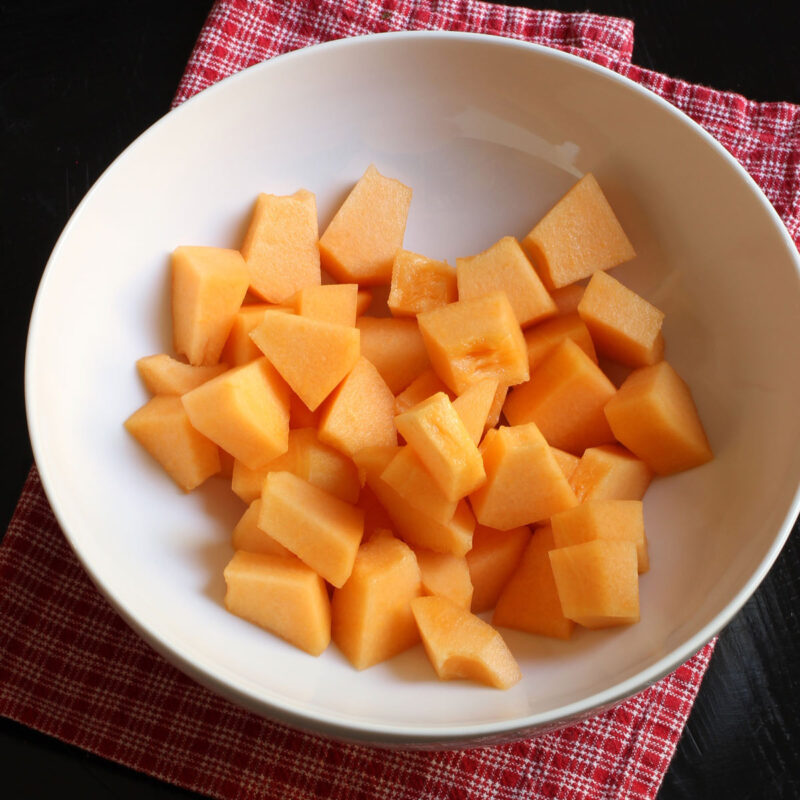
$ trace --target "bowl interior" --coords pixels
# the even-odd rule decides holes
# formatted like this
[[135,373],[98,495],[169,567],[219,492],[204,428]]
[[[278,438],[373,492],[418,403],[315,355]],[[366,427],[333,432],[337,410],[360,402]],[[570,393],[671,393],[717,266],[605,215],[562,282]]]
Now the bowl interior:
[[[27,382],[30,426],[36,457],[51,501],[71,542],[98,584],[142,634],[200,679],[259,711],[371,741],[449,741],[534,729],[633,692],[691,654],[738,606],[765,571],[793,517],[800,465],[800,375],[796,321],[800,312],[796,253],[768,204],[728,156],[665,103],[602,70],[546,49],[485,37],[449,34],[399,34],[342,42],[297,53],[252,69],[209,90],[158,123],[120,157],[92,190],[67,228],[47,268],[31,327]],[[180,243],[238,247],[253,199],[261,191],[283,194],[304,186],[317,194],[321,228],[370,161],[414,188],[405,246],[444,260],[480,251],[505,234],[522,236],[583,172],[594,172],[638,251],[637,258],[614,273],[666,312],[667,357],[691,386],[717,456],[708,466],[654,483],[644,504],[653,570],[641,579],[642,623],[622,630],[577,633],[571,642],[559,642],[508,632],[507,640],[522,666],[524,679],[509,692],[437,682],[420,647],[363,673],[353,671],[334,646],[316,660],[224,611],[222,569],[231,555],[230,532],[243,507],[219,479],[184,497],[125,433],[121,422],[147,398],[133,367],[138,356],[169,350],[168,253]]]

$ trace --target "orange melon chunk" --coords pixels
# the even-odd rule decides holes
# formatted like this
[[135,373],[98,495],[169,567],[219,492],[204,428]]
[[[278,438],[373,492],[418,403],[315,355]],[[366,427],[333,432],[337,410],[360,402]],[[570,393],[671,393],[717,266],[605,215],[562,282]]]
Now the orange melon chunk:
[[601,628],[639,622],[639,595],[636,545],[631,541],[596,539],[580,544],[551,550],[549,554],[559,598],[564,616],[587,628]]
[[129,433],[154,457],[181,489],[188,492],[200,485],[209,477],[219,472],[221,467],[218,447],[192,426],[179,397],[166,395],[154,397],[129,417],[124,424]]
[[457,605],[470,610],[473,589],[465,556],[439,553],[418,548],[415,552],[420,571],[423,594],[448,598]]
[[181,400],[191,422],[195,428],[251,469],[259,469],[288,448],[289,389],[280,376],[264,357],[247,364],[229,370],[182,396]]
[[490,414],[498,393],[499,384],[496,378],[487,378],[471,386],[452,402],[453,407],[461,418],[470,436],[475,444],[479,444],[484,432],[487,428]]
[[597,357],[591,335],[586,325],[578,314],[574,312],[559,316],[541,323],[526,331],[525,336],[529,366],[532,375],[536,365],[542,361],[560,342],[567,338],[572,339],[587,355],[593,361],[597,364]]
[[640,368],[632,372],[606,406],[605,413],[615,437],[659,475],[667,475],[704,464],[714,457],[688,386],[665,360],[654,365]]
[[289,472],[269,472],[264,483],[258,526],[303,561],[334,586],[342,586],[349,576],[363,533],[363,511],[316,487]]
[[576,312],[584,291],[584,286],[580,284],[571,284],[561,288],[552,290],[550,294],[557,307],[559,316],[560,315]]
[[395,414],[401,414],[439,392],[444,392],[452,399],[450,391],[441,380],[433,369],[427,369],[418,375],[395,399]]
[[137,359],[136,365],[140,376],[147,390],[155,395],[182,395],[223,372],[228,368],[227,364],[219,364],[207,366],[195,366],[183,363],[165,354],[158,354]]
[[391,530],[393,525],[390,517],[382,505],[369,486],[365,485],[361,489],[360,495],[356,504],[364,513],[364,535],[361,542],[367,541],[380,530]]
[[520,425],[534,421],[552,446],[577,454],[589,447],[614,441],[614,437],[603,410],[607,402],[614,396],[616,389],[599,368],[573,340],[565,339],[558,345],[538,364],[534,375],[530,382],[513,390],[506,401],[503,412],[512,425]]
[[534,532],[516,569],[498,598],[492,620],[493,625],[511,628],[554,638],[567,639],[571,636],[575,623],[563,615],[548,553],[555,548],[553,533],[549,527],[541,527]]
[[232,546],[235,551],[241,550],[249,552],[285,556],[290,556],[291,552],[258,527],[258,519],[260,514],[261,502],[260,497],[252,501],[234,528],[232,535]]
[[498,424],[507,396],[510,387],[507,384],[499,383],[487,418],[486,429],[494,427]]
[[395,418],[397,428],[430,473],[446,497],[451,500],[458,500],[476,489],[484,482],[486,477],[481,456],[462,420],[445,393],[439,393]]
[[373,298],[372,292],[367,289],[359,288],[357,293],[356,316],[359,317],[363,314],[370,308]]
[[324,268],[339,282],[369,285],[390,283],[394,256],[402,246],[412,191],[400,181],[382,176],[371,164],[338,210],[319,240],[319,248]]
[[331,639],[331,614],[329,598],[324,582],[314,571],[294,557],[238,551],[224,570],[226,585],[225,605],[228,611],[262,627],[312,655],[317,656],[325,650]]
[[490,429],[484,438],[481,448],[487,479],[485,485],[470,495],[470,502],[478,522],[495,529],[504,530],[538,522],[577,504],[575,496],[544,437],[533,422],[527,425]]
[[320,284],[321,279],[316,202],[313,193],[302,189],[289,196],[259,195],[241,249],[250,277],[250,287],[257,295],[271,303],[282,303],[304,287]]
[[456,272],[447,263],[433,260],[421,255],[401,249],[395,255],[391,278],[391,287],[387,304],[393,316],[397,317],[414,316],[418,313],[454,302],[457,298]]
[[246,266],[239,251],[210,247],[179,247],[172,253],[172,301],[173,343],[176,354],[185,356],[191,365],[212,365],[218,363],[222,350],[246,293],[249,278]]
[[411,609],[411,602],[422,594],[420,571],[413,553],[408,546],[388,533],[381,533],[360,546],[351,575],[343,586],[335,590],[332,599],[332,634],[334,642],[355,668],[361,670],[388,659],[419,642],[419,634]]
[[635,251],[593,175],[589,172],[574,185],[530,232],[522,241],[523,248],[535,266],[545,286],[550,290],[560,288],[591,275],[596,271],[608,269],[635,257]]
[[232,455],[221,449],[219,451],[219,456],[221,465],[221,469],[217,476],[226,479],[230,481],[232,478],[232,473],[235,460]]
[[351,457],[364,447],[396,445],[397,437],[394,419],[394,397],[376,368],[365,357],[360,357],[353,368],[329,398],[322,410],[319,421],[318,432],[320,440]]
[[299,428],[318,427],[319,421],[321,414],[321,407],[318,407],[315,411],[311,411],[295,393],[290,391],[289,407],[290,421],[289,419],[290,428]]
[[642,461],[625,449],[617,445],[604,445],[585,450],[569,480],[580,502],[595,500],[642,500],[653,476],[652,470]]
[[556,548],[566,547],[597,539],[602,539],[632,541],[636,545],[638,569],[639,574],[649,571],[649,562],[645,532],[642,502],[638,500],[598,500],[587,502],[566,511],[553,515],[550,520]]
[[261,496],[264,479],[272,464],[283,460],[288,464],[292,463],[293,459],[287,458],[287,452],[270,461],[266,466],[253,471],[240,461],[234,459],[234,463],[231,478],[231,490],[244,502],[249,504]]
[[593,275],[578,306],[578,312],[588,328],[596,348],[602,355],[630,367],[637,367],[653,364],[662,359],[664,351],[664,339],[661,332],[664,313],[606,273],[598,272]]
[[285,313],[293,313],[293,309],[261,303],[243,305],[236,314],[234,321],[221,355],[221,360],[232,366],[242,365],[262,356],[261,352],[250,337],[250,334],[261,322],[266,311],[279,311]]
[[359,357],[359,332],[354,328],[294,315],[267,313],[260,324],[250,334],[253,341],[266,356],[310,411],[314,411],[352,369]]
[[506,386],[516,385],[529,379],[525,341],[512,307],[504,292],[496,292],[479,298],[463,300],[419,314],[417,320],[432,365],[439,376],[456,394],[462,394],[470,385],[486,378],[495,378]]
[[571,482],[571,478],[581,460],[577,456],[557,448],[551,448],[557,462],[567,480]]
[[503,531],[477,525],[474,532],[472,549],[467,553],[466,558],[473,590],[471,605],[472,612],[476,614],[493,608],[503,588],[514,571],[530,538],[530,529],[524,526]]
[[321,321],[353,327],[356,321],[358,288],[357,284],[334,284],[330,285],[310,286],[301,289],[291,300],[296,313],[302,316]]
[[556,314],[557,307],[514,236],[506,236],[478,255],[456,259],[459,300],[481,297],[494,291],[506,292],[519,324],[524,327]]
[[374,365],[394,395],[404,389],[430,365],[426,349],[416,321],[412,319],[402,319],[367,317],[360,317],[357,322],[357,327],[360,332],[361,354]]
[[495,688],[508,689],[520,680],[521,674],[517,663],[499,633],[478,617],[444,597],[428,596],[412,600],[411,607],[418,626],[425,650],[438,677],[442,680],[466,678]]

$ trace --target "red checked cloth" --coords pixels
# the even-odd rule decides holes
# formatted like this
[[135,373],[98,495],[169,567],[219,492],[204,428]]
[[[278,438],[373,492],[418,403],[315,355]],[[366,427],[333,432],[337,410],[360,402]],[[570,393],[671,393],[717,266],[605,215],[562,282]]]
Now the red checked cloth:
[[[33,469],[0,550],[0,713],[38,730],[161,779],[219,798],[390,798],[396,800],[447,798],[654,798],[668,765],[710,659],[712,643],[670,676],[609,712],[562,731],[504,746],[442,753],[388,751],[335,743],[261,719],[213,695],[167,664],[123,623],[90,583],[59,530]],[[566,50],[618,71],[665,97],[708,129],[740,160],[772,200],[797,243],[800,236],[800,108],[781,103],[755,104],[735,95],[684,83],[630,65],[634,30],[630,21],[587,14],[565,14],[509,8],[468,0],[402,2],[221,0],[213,8],[192,55],[175,100],[176,105],[221,78],[274,55],[325,40],[382,31],[409,29],[469,30],[528,40]]]

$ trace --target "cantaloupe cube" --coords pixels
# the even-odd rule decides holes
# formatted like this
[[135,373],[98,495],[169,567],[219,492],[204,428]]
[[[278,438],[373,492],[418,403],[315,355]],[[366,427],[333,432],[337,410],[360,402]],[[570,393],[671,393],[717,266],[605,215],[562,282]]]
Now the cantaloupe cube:
[[371,447],[359,451],[354,458],[357,466],[364,474],[367,484],[388,514],[398,535],[412,546],[462,556],[470,550],[475,521],[466,502],[462,501],[458,504],[453,518],[446,523],[439,522],[408,505],[380,476],[400,448],[394,447]]
[[415,319],[404,319],[360,317],[357,324],[361,337],[361,354],[374,365],[393,394],[398,394],[423,372],[430,367],[428,355],[418,326]]
[[427,596],[413,600],[411,605],[420,633],[426,653],[439,678],[445,680],[464,678],[502,689],[509,688],[520,680],[521,674],[517,663],[499,633],[478,617],[445,597]]
[[221,467],[220,471],[217,475],[217,477],[227,479],[229,482],[232,478],[232,473],[235,460],[233,456],[221,449],[219,449],[219,455]]
[[372,292],[367,289],[359,288],[357,293],[356,316],[358,317],[365,313],[370,308],[373,298]]
[[530,232],[522,241],[522,246],[548,289],[560,288],[591,275],[596,271],[608,269],[635,257],[635,251],[593,175],[588,173],[576,183]]
[[423,594],[440,596],[448,598],[456,604],[466,609],[470,609],[473,591],[469,570],[465,556],[439,553],[423,549],[414,549],[420,571]]
[[155,395],[181,395],[220,374],[228,368],[227,364],[219,364],[207,366],[195,366],[178,361],[165,354],[159,354],[138,359],[136,365],[140,376],[147,390]]
[[653,476],[652,470],[643,462],[623,447],[616,445],[604,445],[594,448],[587,448],[569,479],[579,501],[584,502],[592,500],[642,500]]
[[561,606],[564,616],[587,628],[600,628],[639,622],[639,594],[636,544],[630,541],[597,539],[568,547],[551,550],[549,555]]
[[552,451],[558,464],[568,481],[570,481],[580,461],[578,457],[572,454],[557,448],[551,448]]
[[295,393],[290,390],[289,407],[290,421],[289,419],[290,428],[299,428],[318,427],[319,421],[321,414],[321,407],[318,407],[315,411],[311,411]]
[[261,499],[259,497],[252,501],[234,528],[232,535],[232,546],[235,551],[241,550],[249,552],[275,555],[290,556],[291,552],[258,527],[258,522],[261,506]]
[[317,216],[315,197],[311,192],[302,189],[291,196],[279,196],[262,194],[257,198],[249,226],[240,250],[249,269],[251,289],[259,296],[271,303],[282,303],[304,287],[320,284],[321,279]]
[[390,284],[394,256],[402,246],[412,190],[397,180],[385,177],[378,172],[374,165],[370,165],[338,210],[319,240],[319,247],[323,266],[338,282],[351,282],[365,285]]
[[560,315],[576,312],[584,291],[585,286],[576,283],[552,290],[550,294],[557,307],[559,316]]
[[259,469],[288,448],[289,390],[281,377],[264,357],[247,364],[231,369],[182,396],[181,400],[193,426],[202,433],[251,469]]
[[479,444],[484,432],[488,426],[489,416],[498,393],[499,383],[496,378],[488,378],[474,384],[452,402],[453,407],[461,418],[474,443]]
[[525,336],[529,366],[532,376],[536,366],[562,341],[567,338],[571,339],[597,364],[597,357],[590,333],[586,325],[577,313],[573,312],[543,322],[527,330]]
[[556,548],[566,547],[597,539],[606,539],[632,541],[636,546],[637,552],[638,570],[640,574],[648,571],[649,563],[642,502],[638,500],[598,500],[587,502],[552,516],[550,521]]
[[523,526],[502,532],[479,524],[474,531],[472,549],[467,553],[466,558],[473,590],[471,609],[475,614],[488,610],[494,607],[503,588],[514,571],[531,536],[529,527]]
[[493,625],[521,630],[530,633],[562,639],[569,639],[574,628],[574,622],[563,615],[548,553],[555,548],[553,533],[548,525],[534,531],[517,567],[499,596],[492,619]]
[[487,418],[486,429],[497,426],[510,388],[507,384],[499,383]]
[[500,530],[507,530],[547,519],[553,514],[578,504],[575,496],[544,437],[534,423],[526,425],[493,429],[486,432],[481,448],[487,479],[483,487],[470,495],[470,504],[479,523]]
[[714,457],[688,386],[665,360],[654,365],[637,369],[627,378],[614,397],[610,399],[605,408],[605,413],[615,437],[659,475],[667,475],[704,464]]
[[233,324],[220,357],[222,361],[232,366],[242,365],[262,356],[261,352],[249,336],[250,332],[258,326],[267,310],[278,310],[293,313],[292,309],[262,303],[242,305],[236,314]]
[[453,397],[448,388],[441,380],[433,369],[429,368],[418,375],[395,399],[395,414],[401,414],[439,392],[445,392],[451,400]]
[[449,499],[431,475],[413,449],[407,445],[400,448],[381,474],[381,479],[388,485],[410,506],[442,523],[446,523],[453,517],[459,499]]
[[476,299],[462,300],[419,314],[417,319],[431,363],[439,376],[456,394],[461,394],[472,384],[489,377],[498,379],[501,384],[511,386],[528,381],[529,375],[525,343],[521,329],[507,297],[504,292],[496,292]]
[[249,277],[246,265],[239,251],[210,247],[179,247],[172,253],[172,302],[173,342],[176,353],[185,356],[192,365],[212,365],[218,363],[221,352],[246,293]]
[[514,236],[506,236],[478,255],[457,259],[458,299],[463,300],[481,297],[494,291],[504,291],[511,304],[519,324],[524,327],[557,314],[557,307]]
[[260,324],[250,334],[253,341],[270,361],[291,388],[311,411],[315,410],[351,370],[358,359],[360,351],[359,344],[360,335],[357,329],[295,315],[267,313]]
[[398,317],[415,316],[419,313],[454,302],[457,298],[456,274],[454,269],[445,262],[437,261],[403,249],[396,252],[392,271],[390,292],[387,304],[393,316]]
[[573,340],[565,339],[550,352],[538,365],[530,382],[513,390],[504,404],[504,414],[512,425],[520,425],[534,421],[552,446],[577,454],[586,448],[614,441],[614,436],[603,411],[607,402],[614,396],[616,389],[600,369]]
[[395,418],[397,429],[411,447],[449,500],[458,500],[478,488],[484,482],[486,477],[481,456],[466,427],[445,393],[439,393]]
[[352,284],[336,284],[313,286],[309,286],[302,289],[293,296],[292,303],[296,313],[302,316],[326,322],[353,327],[356,321],[358,285]]
[[320,655],[329,644],[331,636],[331,610],[327,589],[321,577],[295,557],[238,551],[223,571],[227,587],[225,604],[228,611],[262,627],[312,655]]
[[391,529],[393,528],[393,524],[387,512],[382,505],[369,486],[365,485],[362,488],[356,505],[364,511],[364,534],[361,542],[367,541],[373,537],[377,531]]
[[207,478],[219,472],[221,468],[218,446],[193,428],[178,396],[163,395],[154,397],[129,417],[124,423],[127,430],[160,464],[180,488],[187,492],[202,484]]
[[390,535],[380,534],[360,546],[351,575],[343,586],[334,591],[332,602],[332,633],[334,641],[355,668],[361,670],[388,659],[409,648],[419,641],[419,634],[411,609],[411,601],[422,595],[420,571],[414,554],[406,544]]
[[350,574],[363,533],[363,511],[316,487],[289,472],[269,472],[264,483],[258,526],[297,556],[334,586],[342,586]]
[[613,360],[631,367],[637,367],[653,364],[662,359],[664,351],[664,339],[661,332],[664,313],[611,276],[603,272],[597,272],[591,278],[578,307],[578,312],[588,328],[598,352]]
[[394,396],[377,370],[363,355],[358,360],[353,368],[329,398],[322,410],[318,425],[319,439],[351,457],[364,447],[397,445],[397,437],[394,419]]
[[231,489],[243,502],[249,504],[261,496],[264,481],[271,465],[277,461],[285,461],[292,464],[293,459],[287,457],[287,452],[270,461],[265,466],[255,470],[250,469],[240,461],[235,458],[231,479]]

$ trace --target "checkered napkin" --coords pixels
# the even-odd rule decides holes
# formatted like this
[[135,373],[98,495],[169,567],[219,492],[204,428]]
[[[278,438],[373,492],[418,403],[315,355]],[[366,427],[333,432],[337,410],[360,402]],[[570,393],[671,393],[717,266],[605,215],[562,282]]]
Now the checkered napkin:
[[[448,752],[403,752],[340,744],[261,719],[210,693],[170,666],[127,627],[95,589],[70,550],[52,514],[35,469],[30,474],[0,551],[0,712],[28,726],[158,778],[219,798],[274,798],[430,800],[442,798],[653,798],[668,766],[712,653],[712,642],[670,676],[608,712],[561,731],[503,746]],[[388,30],[440,29],[484,32],[554,46],[611,68],[656,91],[702,124],[740,160],[769,196],[797,243],[800,238],[800,108],[783,103],[756,104],[738,96],[684,83],[630,65],[634,33],[630,21],[593,15],[515,9],[469,0],[432,0],[371,2],[320,0],[219,0],[211,11],[180,84],[175,105],[223,77],[272,56],[321,41]]]

